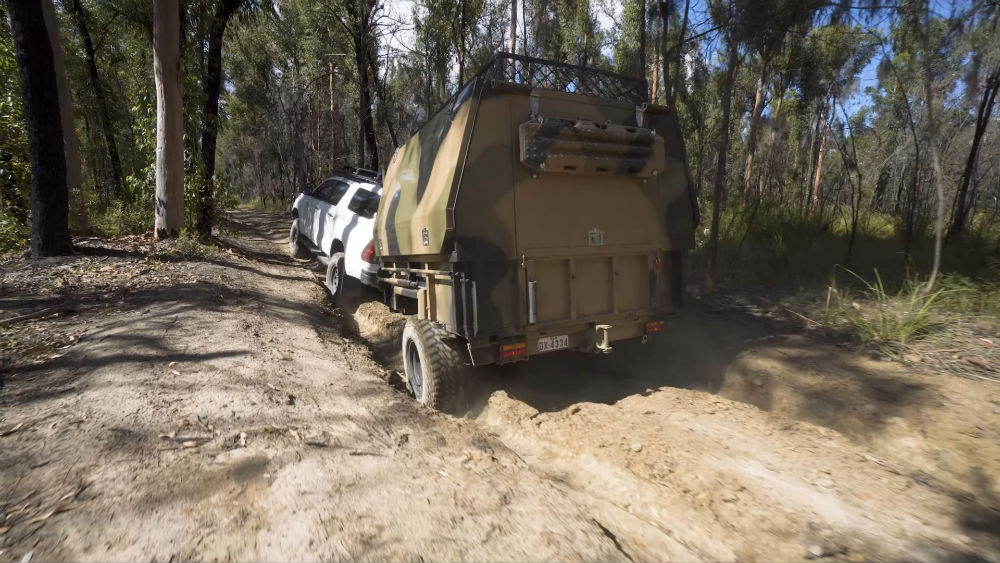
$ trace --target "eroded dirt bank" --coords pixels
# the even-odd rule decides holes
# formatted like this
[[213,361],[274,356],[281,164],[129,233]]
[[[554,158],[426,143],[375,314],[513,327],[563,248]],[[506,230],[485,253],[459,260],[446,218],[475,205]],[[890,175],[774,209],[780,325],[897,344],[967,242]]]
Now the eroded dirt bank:
[[484,370],[472,390],[466,419],[439,415],[418,407],[400,390],[392,358],[399,319],[372,302],[340,311],[329,306],[314,271],[283,256],[286,219],[279,215],[239,210],[220,251],[192,259],[147,260],[149,249],[90,244],[86,253],[70,259],[3,263],[2,318],[50,308],[61,314],[2,328],[3,344],[16,352],[5,358],[0,425],[0,560],[105,559],[290,560],[766,560],[837,559],[994,560],[1000,558],[998,385],[916,372],[796,335],[787,328],[729,311],[691,310],[674,322],[672,334],[647,346],[623,346],[608,358],[556,353],[507,370]]

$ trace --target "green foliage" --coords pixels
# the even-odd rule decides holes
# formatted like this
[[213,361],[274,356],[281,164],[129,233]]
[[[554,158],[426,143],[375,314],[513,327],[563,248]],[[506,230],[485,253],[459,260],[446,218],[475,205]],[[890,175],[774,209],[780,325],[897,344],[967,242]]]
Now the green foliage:
[[[876,212],[860,223],[850,262],[846,261],[850,229],[847,216],[819,222],[815,214],[765,200],[756,205],[741,209],[735,205],[727,206],[721,221],[719,259],[720,279],[731,284],[756,284],[782,288],[825,289],[831,276],[843,265],[855,271],[879,271],[890,287],[902,287],[907,275],[926,274],[932,261],[933,242],[931,229],[920,232],[907,253],[904,242],[897,233],[894,217]],[[1000,243],[996,239],[969,237],[947,246],[942,263],[942,272],[974,280],[979,285],[983,280],[1000,279]],[[708,230],[704,223],[696,233],[696,248],[692,255],[692,281],[700,280],[704,270]]]
[[216,246],[206,244],[197,237],[192,230],[186,229],[178,238],[168,243],[167,248],[158,254],[157,258],[165,260],[202,260],[211,258],[217,256],[220,251]]
[[26,249],[30,239],[30,233],[26,222],[20,220],[12,213],[8,207],[0,207],[0,253]]
[[6,11],[0,6],[0,103],[0,252],[25,248],[29,237],[28,212],[30,169],[27,144],[27,137],[20,94],[20,81],[13,48],[13,40],[6,22]]

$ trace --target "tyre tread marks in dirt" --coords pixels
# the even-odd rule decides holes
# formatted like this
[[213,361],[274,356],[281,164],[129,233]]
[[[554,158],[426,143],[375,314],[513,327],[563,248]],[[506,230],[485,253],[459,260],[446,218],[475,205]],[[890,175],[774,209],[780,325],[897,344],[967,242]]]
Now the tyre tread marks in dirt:
[[307,247],[301,242],[301,234],[298,228],[298,220],[297,218],[292,221],[289,233],[289,255],[294,258],[301,259],[309,258],[310,253]]
[[423,368],[424,404],[437,410],[453,414],[459,405],[464,380],[468,373],[468,357],[459,347],[455,337],[441,326],[430,321],[411,318],[407,320],[403,338],[404,354],[409,337],[417,340],[418,348],[422,353],[421,361]]

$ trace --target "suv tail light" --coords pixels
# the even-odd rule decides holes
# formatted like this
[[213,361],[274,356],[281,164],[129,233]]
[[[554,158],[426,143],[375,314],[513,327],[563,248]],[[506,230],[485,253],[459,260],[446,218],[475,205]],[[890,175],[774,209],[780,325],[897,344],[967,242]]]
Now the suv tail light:
[[361,254],[361,258],[364,262],[369,263],[375,263],[375,248],[373,240],[368,243],[364,249]]

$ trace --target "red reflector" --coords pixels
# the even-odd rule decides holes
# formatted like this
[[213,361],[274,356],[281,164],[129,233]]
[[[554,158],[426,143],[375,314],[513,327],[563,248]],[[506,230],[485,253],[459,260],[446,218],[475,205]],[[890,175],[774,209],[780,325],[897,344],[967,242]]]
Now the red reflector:
[[647,333],[657,333],[665,331],[665,322],[661,320],[657,321],[650,321],[646,323],[645,327]]
[[375,248],[373,240],[368,243],[364,249],[361,254],[361,258],[364,262],[369,263],[375,263]]
[[527,351],[526,343],[522,342],[514,343],[504,344],[500,346],[500,357],[503,359],[525,356]]

